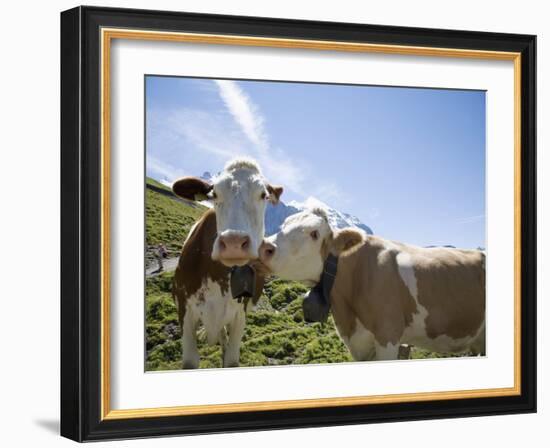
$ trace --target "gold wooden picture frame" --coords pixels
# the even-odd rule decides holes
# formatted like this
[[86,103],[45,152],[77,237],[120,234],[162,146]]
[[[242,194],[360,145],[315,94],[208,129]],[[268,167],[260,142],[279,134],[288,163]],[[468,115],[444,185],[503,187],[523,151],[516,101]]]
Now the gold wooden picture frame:
[[[271,19],[226,17],[163,12],[129,11],[79,7],[62,13],[62,229],[64,236],[62,250],[62,435],[79,441],[109,438],[121,438],[216,431],[261,429],[436,417],[482,415],[489,413],[531,412],[535,411],[535,288],[536,284],[534,154],[535,37],[531,36],[384,27],[361,25],[286,21]],[[111,405],[111,257],[111,107],[111,45],[116,39],[310,50],[513,61],[514,72],[514,387],[386,395],[379,395],[126,409],[113,409]]]

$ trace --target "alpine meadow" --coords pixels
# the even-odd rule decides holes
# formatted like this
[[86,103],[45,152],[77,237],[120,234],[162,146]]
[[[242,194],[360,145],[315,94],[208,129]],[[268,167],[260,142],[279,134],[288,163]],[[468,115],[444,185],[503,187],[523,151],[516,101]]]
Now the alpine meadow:
[[227,79],[145,75],[145,371],[344,363],[370,361],[485,356],[486,162],[486,92],[482,90],[400,87],[354,84]]
[[[325,323],[306,323],[303,318],[302,303],[303,296],[309,289],[301,283],[281,280],[274,278],[267,282],[255,311],[248,313],[244,336],[241,347],[240,363],[242,367],[352,362],[351,355],[337,334],[332,317]],[[159,274],[152,274],[155,268],[154,255],[150,248],[146,252],[147,267],[146,286],[146,371],[181,370],[182,345],[176,305],[172,296],[172,279],[175,271],[169,269]],[[147,178],[146,193],[146,237],[147,249],[161,242],[165,244],[169,253],[169,260],[178,257],[183,243],[194,223],[208,209],[204,206],[183,200],[175,196],[169,188],[151,178]],[[221,346],[208,346],[204,331],[198,330],[198,346],[201,357],[200,368],[221,368]],[[449,357],[454,355],[430,352],[412,347],[411,358]]]

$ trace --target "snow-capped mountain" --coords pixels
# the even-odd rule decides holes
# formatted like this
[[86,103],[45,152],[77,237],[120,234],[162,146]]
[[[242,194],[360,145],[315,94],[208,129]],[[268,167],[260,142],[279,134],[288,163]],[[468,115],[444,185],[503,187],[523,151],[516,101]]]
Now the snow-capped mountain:
[[373,234],[371,228],[363,223],[356,217],[346,213],[341,212],[333,208],[313,197],[310,197],[303,202],[291,201],[287,204],[281,202],[275,206],[269,203],[266,209],[265,231],[266,237],[278,232],[283,221],[289,216],[309,208],[320,207],[326,210],[330,225],[334,228],[354,227],[362,229],[368,234]]

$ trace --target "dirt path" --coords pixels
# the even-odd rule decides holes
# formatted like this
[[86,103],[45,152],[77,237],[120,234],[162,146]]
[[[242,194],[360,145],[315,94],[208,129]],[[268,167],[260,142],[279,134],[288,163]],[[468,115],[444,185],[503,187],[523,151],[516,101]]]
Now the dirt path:
[[178,263],[179,257],[175,257],[173,258],[163,259],[163,265],[164,269],[162,272],[158,272],[158,263],[155,261],[151,266],[146,269],[146,276],[154,276],[158,275],[163,272],[170,272],[176,269]]

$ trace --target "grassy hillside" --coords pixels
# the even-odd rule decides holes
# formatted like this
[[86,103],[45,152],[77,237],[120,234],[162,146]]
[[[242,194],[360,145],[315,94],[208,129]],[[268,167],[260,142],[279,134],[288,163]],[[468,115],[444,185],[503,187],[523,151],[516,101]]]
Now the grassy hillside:
[[149,177],[147,177],[146,180],[146,184],[150,186],[156,187],[166,191],[167,192],[172,193],[170,188],[154,179]]
[[183,242],[194,222],[208,209],[202,205],[178,199],[175,195],[172,194],[170,189],[154,180],[147,177],[147,185],[156,188],[154,191],[151,187],[146,188],[146,243],[148,247],[154,245],[161,243],[165,244],[171,256],[175,256],[180,253]]
[[[254,366],[343,362],[353,360],[336,333],[332,317],[324,324],[306,324],[303,319],[301,298],[307,289],[299,283],[273,279],[265,285],[263,294],[255,312],[249,313],[241,350],[241,366]],[[158,276],[146,278],[146,370],[172,370],[181,368],[181,334],[177,318],[177,310],[171,295],[172,271]],[[146,200],[146,240],[148,245],[164,243],[172,256],[177,256],[192,225],[207,209],[203,206],[178,199],[171,194],[170,190],[152,179],[147,179]],[[199,329],[198,336],[201,359],[200,368],[221,367],[221,350],[219,346],[208,347],[203,329]],[[438,357],[445,356],[414,349],[412,354],[414,358]]]

